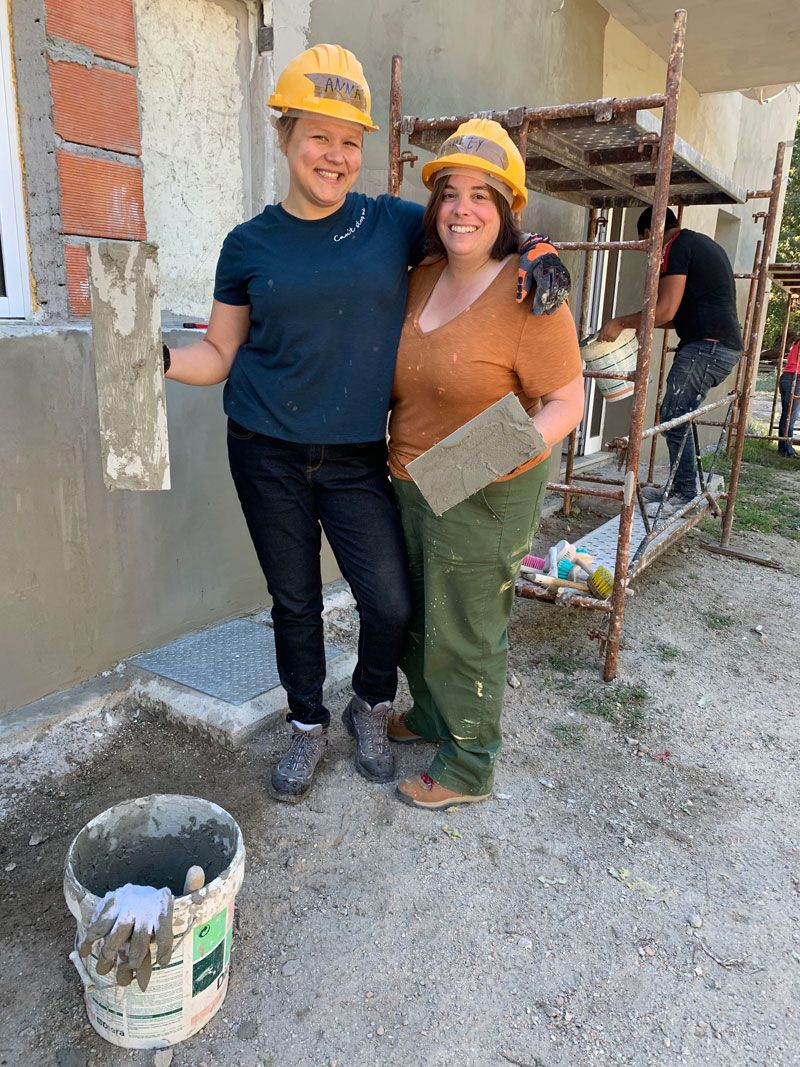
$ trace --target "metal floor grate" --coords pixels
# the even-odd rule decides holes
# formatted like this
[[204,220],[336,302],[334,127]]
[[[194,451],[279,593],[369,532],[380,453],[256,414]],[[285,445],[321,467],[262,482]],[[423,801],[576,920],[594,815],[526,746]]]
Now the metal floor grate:
[[[619,533],[619,514],[599,527],[579,539],[577,543],[579,547],[585,547],[597,563],[603,563],[613,574],[615,569],[616,552]],[[637,507],[634,511],[631,535],[631,554],[635,551],[645,535],[645,527]]]
[[[211,628],[188,635],[159,648],[131,657],[130,663],[233,705],[240,705],[280,685],[275,655],[274,634],[271,626],[245,619],[236,619]],[[343,653],[337,647],[325,645],[325,655],[327,662]]]
[[[619,530],[620,516],[619,514],[578,540],[579,546],[585,547],[597,563],[604,563],[613,574],[615,570],[616,553]],[[676,526],[665,520],[662,526],[643,552],[635,568],[629,576],[634,580],[639,571],[674,540]],[[629,560],[632,560],[640,544],[646,535],[646,529],[638,507],[634,509],[631,532]],[[698,505],[704,512],[708,510],[705,504]],[[696,515],[695,510],[689,515]]]

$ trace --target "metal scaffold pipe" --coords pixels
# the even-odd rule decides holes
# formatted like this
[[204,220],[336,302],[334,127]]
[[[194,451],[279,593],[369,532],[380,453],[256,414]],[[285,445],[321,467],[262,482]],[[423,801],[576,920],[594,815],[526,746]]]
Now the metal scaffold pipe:
[[609,618],[603,673],[603,679],[610,682],[616,675],[627,585],[631,533],[636,502],[634,487],[637,481],[648,389],[648,381],[660,268],[661,252],[668,199],[684,54],[687,13],[684,8],[675,12],[669,62],[667,68],[664,109],[662,119],[646,274],[630,432],[630,444],[627,451],[625,496],[620,515],[612,597],[612,611]]
[[794,304],[794,298],[787,294],[786,309],[776,367],[776,377],[773,394],[768,435],[771,440],[773,434],[781,374],[783,369],[789,326]]
[[739,396],[738,416],[735,434],[735,442],[726,507],[723,518],[721,543],[724,548],[729,545],[749,411],[749,398],[755,366],[756,348],[760,340],[768,277],[768,269],[775,236],[782,181],[786,144],[782,142],[778,144],[773,174],[770,203],[764,235],[762,256],[749,335],[743,379]]

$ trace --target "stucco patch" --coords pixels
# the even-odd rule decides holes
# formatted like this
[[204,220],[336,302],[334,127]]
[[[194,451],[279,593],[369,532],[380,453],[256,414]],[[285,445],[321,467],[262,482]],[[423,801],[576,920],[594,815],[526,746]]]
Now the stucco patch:
[[148,238],[158,244],[163,309],[179,316],[206,319],[211,305],[214,269],[221,244],[228,231],[244,219],[246,179],[243,170],[243,114],[247,109],[247,63],[242,51],[248,52],[246,4],[213,0],[136,0],[145,210]]
[[105,486],[112,489],[159,490],[170,488],[165,392],[161,361],[161,341],[156,250],[152,245],[122,242],[93,242],[89,247],[89,276],[92,298],[93,342]]

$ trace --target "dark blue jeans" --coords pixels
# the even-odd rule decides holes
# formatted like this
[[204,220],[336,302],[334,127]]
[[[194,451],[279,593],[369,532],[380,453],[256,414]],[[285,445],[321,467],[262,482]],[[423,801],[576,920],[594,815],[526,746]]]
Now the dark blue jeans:
[[[676,353],[668,377],[661,409],[661,421],[667,421],[694,411],[702,405],[710,389],[724,381],[737,364],[740,353],[713,341],[697,341],[682,345]],[[686,440],[673,482],[672,493],[689,499],[697,494],[697,461],[690,422],[666,432],[665,436],[672,466],[686,434]]]
[[397,507],[388,477],[386,444],[382,441],[359,445],[312,445],[296,444],[257,434],[228,420],[228,450],[231,471],[248,527],[271,597],[277,663],[281,682],[288,694],[290,718],[306,724],[328,724],[330,716],[322,701],[325,666],[322,618],[321,533],[324,529],[341,571],[353,592],[360,618],[358,661],[352,678],[354,693],[371,704],[395,698],[397,683],[397,666],[402,653],[411,609],[407,560]]
[[794,434],[794,427],[800,408],[800,375],[798,375],[795,386],[796,390],[793,403],[791,399],[793,382],[795,382],[794,372],[784,372],[780,376],[779,383],[781,402],[781,413],[779,427],[779,436],[789,438],[788,440],[778,442],[778,452],[783,455],[794,455],[794,450],[791,439]]

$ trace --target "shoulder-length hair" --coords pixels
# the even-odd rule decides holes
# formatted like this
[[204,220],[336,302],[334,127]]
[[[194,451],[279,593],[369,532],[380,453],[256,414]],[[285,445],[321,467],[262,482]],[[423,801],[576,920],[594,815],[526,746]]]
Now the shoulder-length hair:
[[[500,216],[500,226],[497,238],[490,252],[490,257],[500,261],[520,247],[521,233],[509,204],[502,194],[491,186],[486,186]],[[446,250],[439,237],[437,230],[437,219],[439,208],[443,198],[449,175],[443,175],[436,181],[425,210],[422,223],[425,237],[425,253],[432,257],[446,257]]]

